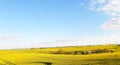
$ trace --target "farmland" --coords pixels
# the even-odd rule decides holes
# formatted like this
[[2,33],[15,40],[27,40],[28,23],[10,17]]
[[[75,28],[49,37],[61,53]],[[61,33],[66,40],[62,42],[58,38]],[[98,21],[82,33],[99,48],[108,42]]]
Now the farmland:
[[[46,48],[34,48],[22,49],[18,49],[4,50],[0,50],[0,65],[120,65],[120,46],[116,44],[117,45],[106,45],[90,46],[74,46],[62,47]],[[99,53],[95,53],[91,54],[93,53],[85,54],[79,54],[79,55],[74,54],[71,53],[73,52],[76,51],[84,51],[95,50],[98,49],[106,49],[111,50],[114,52]],[[61,52],[62,52],[64,53],[56,53],[61,50]],[[72,52],[67,54],[65,52]]]

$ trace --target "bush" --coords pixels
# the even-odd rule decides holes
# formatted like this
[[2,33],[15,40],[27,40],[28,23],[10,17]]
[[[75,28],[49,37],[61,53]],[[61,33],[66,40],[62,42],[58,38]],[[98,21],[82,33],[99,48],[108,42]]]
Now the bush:
[[64,54],[64,53],[63,49],[58,49],[58,51],[54,54]]

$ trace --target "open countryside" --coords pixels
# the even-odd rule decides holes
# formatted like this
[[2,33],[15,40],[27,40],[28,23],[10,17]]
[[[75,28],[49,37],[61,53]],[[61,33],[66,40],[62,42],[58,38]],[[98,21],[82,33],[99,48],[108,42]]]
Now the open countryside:
[[14,50],[16,49],[10,50],[0,50],[0,65],[120,65],[120,45],[114,44],[112,45],[106,45],[90,46],[77,46],[63,47],[47,48],[38,48],[22,49],[18,49]]

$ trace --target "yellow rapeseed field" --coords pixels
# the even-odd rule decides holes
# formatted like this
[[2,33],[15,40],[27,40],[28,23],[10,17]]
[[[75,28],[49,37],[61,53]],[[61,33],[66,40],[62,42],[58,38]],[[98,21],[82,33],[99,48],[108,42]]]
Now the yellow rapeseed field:
[[[120,49],[119,45],[101,45],[99,46],[78,46],[64,47],[48,48],[40,48],[24,49],[18,49],[14,50],[16,49],[10,50],[0,50],[0,65],[120,65]],[[99,53],[91,54],[81,55],[65,54],[53,54],[50,52],[56,52],[60,49],[61,49],[65,52],[79,51],[83,50],[82,51],[88,50],[101,49],[109,49],[114,51],[115,52],[109,53]]]

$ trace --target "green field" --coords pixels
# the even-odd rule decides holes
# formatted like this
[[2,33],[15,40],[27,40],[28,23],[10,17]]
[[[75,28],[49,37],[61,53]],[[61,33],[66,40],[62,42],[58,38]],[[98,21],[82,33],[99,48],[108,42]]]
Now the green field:
[[[0,65],[120,65],[120,46],[118,45],[99,45],[97,46],[78,46],[64,47],[48,48],[38,48],[24,49],[20,49],[4,50],[0,50]],[[72,52],[77,51],[86,51],[95,50],[97,49],[106,49],[114,51],[112,52],[108,52],[96,53],[82,54],[78,55],[76,54],[72,54]],[[57,53],[59,52],[64,52],[62,53]]]

